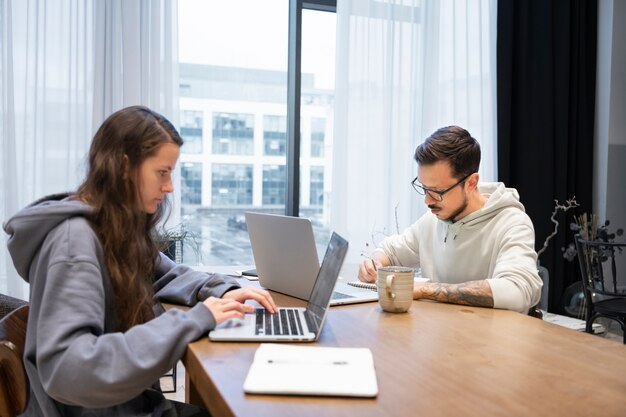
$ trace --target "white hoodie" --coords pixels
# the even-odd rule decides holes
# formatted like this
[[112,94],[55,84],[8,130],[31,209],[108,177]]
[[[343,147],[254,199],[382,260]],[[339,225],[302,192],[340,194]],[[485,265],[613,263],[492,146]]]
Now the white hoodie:
[[486,279],[492,290],[495,308],[508,309],[525,313],[539,302],[542,283],[537,271],[537,257],[534,247],[535,238],[533,225],[524,208],[515,189],[505,187],[503,183],[481,183],[478,190],[488,199],[482,208],[455,222],[440,220],[429,211],[401,234],[385,238],[381,243],[380,247],[390,259],[393,265],[399,265],[420,267],[422,275],[434,282],[455,283]]

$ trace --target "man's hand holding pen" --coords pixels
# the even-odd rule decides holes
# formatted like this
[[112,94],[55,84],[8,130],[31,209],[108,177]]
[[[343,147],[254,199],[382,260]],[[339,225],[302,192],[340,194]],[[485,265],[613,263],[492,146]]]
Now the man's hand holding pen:
[[367,258],[362,262],[359,267],[358,277],[359,281],[375,283],[377,279],[377,271],[378,267],[388,264],[388,262],[381,261],[380,258],[387,258],[382,252],[377,250],[373,253],[371,257],[364,254],[361,255]]

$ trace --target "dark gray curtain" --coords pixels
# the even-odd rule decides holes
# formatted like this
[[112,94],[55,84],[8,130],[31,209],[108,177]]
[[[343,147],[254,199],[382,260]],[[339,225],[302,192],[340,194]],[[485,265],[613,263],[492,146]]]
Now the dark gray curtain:
[[[582,206],[575,213],[592,212],[592,168],[596,69],[597,0],[534,0],[524,1],[500,0],[498,4],[497,60],[498,140],[498,165],[499,179],[519,191],[523,203],[534,224],[536,233],[536,249],[540,249],[553,227],[550,217],[556,199],[562,202],[574,196]],[[539,260],[550,272],[549,310],[563,314],[563,292],[573,283],[580,282],[577,262],[568,262],[562,256],[561,248],[574,241],[569,228],[574,212],[570,211],[565,215],[558,213],[559,231]]]

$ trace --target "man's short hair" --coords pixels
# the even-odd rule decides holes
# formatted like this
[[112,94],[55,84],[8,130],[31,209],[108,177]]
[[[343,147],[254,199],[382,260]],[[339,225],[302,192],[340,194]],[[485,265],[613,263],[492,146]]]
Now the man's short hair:
[[424,142],[417,146],[414,157],[416,161],[419,165],[431,165],[441,161],[447,161],[450,165],[452,169],[452,174],[454,178],[459,179],[474,172],[478,172],[480,163],[481,155],[480,146],[477,140],[471,136],[467,130],[457,126],[447,126],[439,129],[429,136]]

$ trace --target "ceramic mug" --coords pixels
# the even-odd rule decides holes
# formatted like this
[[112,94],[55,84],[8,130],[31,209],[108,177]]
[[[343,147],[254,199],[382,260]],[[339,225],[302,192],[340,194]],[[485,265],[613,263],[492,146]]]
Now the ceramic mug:
[[379,267],[377,272],[378,276],[377,285],[380,306],[384,311],[398,313],[404,312],[408,311],[413,301],[413,287],[415,270],[413,268],[398,266],[386,266],[384,267]]

